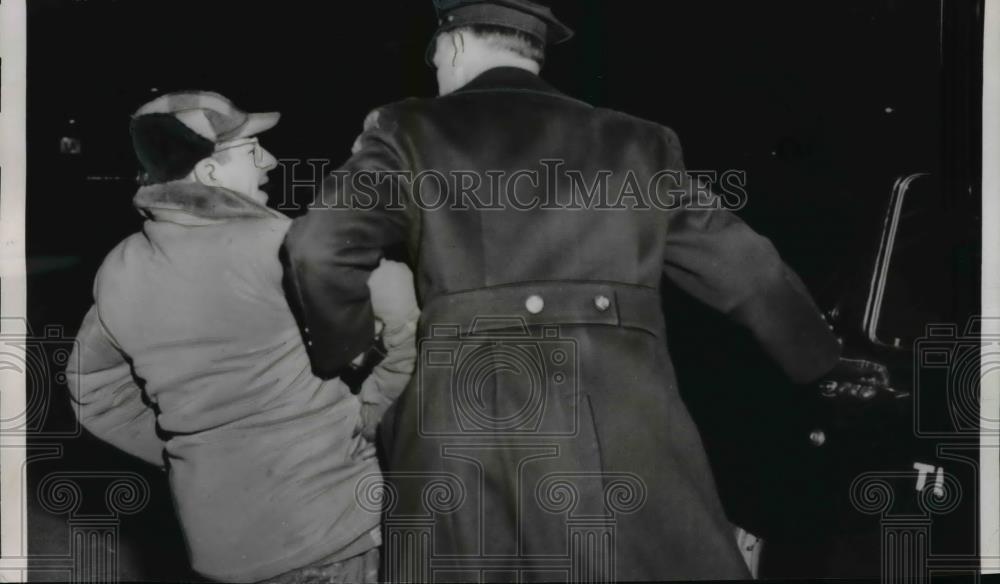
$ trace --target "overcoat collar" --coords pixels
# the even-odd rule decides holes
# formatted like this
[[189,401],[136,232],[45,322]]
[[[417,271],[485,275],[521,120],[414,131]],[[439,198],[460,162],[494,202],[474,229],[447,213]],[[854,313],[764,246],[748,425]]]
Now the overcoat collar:
[[482,73],[460,89],[453,93],[461,94],[485,91],[519,91],[541,93],[571,99],[552,86],[540,77],[526,70],[515,67],[496,67]]

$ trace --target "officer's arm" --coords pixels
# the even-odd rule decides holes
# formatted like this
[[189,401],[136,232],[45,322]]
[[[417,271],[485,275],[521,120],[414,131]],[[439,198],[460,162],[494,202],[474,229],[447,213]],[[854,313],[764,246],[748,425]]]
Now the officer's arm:
[[[678,286],[712,307],[727,314],[750,330],[766,351],[794,382],[805,383],[815,381],[834,367],[840,355],[840,346],[802,282],[782,260],[770,241],[755,232],[731,212],[721,209],[694,208],[693,202],[698,196],[697,185],[685,178],[681,204],[669,214],[665,253],[665,274]],[[683,169],[680,144],[670,132],[670,168]],[[700,202],[716,197],[702,190]]]
[[94,305],[87,314],[81,326],[66,372],[67,381],[76,414],[83,426],[95,436],[132,455],[158,466],[163,466],[163,441],[157,436],[155,411],[144,400],[142,393],[133,376],[130,365],[107,331]]
[[356,357],[370,348],[374,339],[374,320],[367,280],[383,256],[383,249],[405,241],[408,219],[402,206],[407,194],[399,192],[399,181],[377,181],[372,173],[401,171],[405,168],[402,155],[394,145],[393,125],[374,113],[366,122],[364,132],[355,144],[354,155],[340,170],[325,181],[322,196],[306,215],[294,221],[285,239],[281,254],[285,269],[284,286],[290,304],[300,323],[314,373],[325,378],[334,377]]

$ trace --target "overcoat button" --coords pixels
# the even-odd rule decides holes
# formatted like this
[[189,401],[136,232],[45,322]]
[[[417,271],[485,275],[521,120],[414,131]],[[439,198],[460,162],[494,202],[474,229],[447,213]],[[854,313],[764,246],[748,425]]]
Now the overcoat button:
[[611,304],[611,300],[606,296],[602,295],[595,296],[594,302],[595,306],[599,311],[604,312],[610,308]]
[[525,303],[525,306],[528,312],[535,315],[539,314],[543,311],[544,307],[544,301],[542,297],[537,295],[533,295],[528,297]]

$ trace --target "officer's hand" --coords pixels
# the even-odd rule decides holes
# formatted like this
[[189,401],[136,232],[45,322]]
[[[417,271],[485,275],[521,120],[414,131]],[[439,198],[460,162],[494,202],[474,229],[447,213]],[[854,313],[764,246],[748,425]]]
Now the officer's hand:
[[383,259],[380,266],[373,272],[368,281],[373,309],[376,318],[384,323],[387,329],[397,329],[415,318],[419,313],[415,293],[412,274],[407,266],[402,263]]
[[374,442],[376,437],[377,429],[383,413],[379,407],[373,404],[362,404],[358,420],[352,434],[356,438],[360,433],[367,442]]
[[365,460],[377,456],[375,444],[376,436],[376,432],[379,420],[372,420],[372,414],[367,412],[362,407],[358,421],[352,435],[352,439],[354,442],[350,455],[353,460]]
[[377,430],[387,410],[391,407],[393,400],[369,386],[363,389],[358,396],[361,405],[358,420],[353,432],[354,437],[361,435],[369,442],[375,442]]
[[841,358],[838,363],[818,384],[822,396],[830,398],[845,396],[863,401],[869,401],[881,395],[891,394],[896,395],[896,391],[890,387],[889,373],[886,367],[880,363],[866,360]]

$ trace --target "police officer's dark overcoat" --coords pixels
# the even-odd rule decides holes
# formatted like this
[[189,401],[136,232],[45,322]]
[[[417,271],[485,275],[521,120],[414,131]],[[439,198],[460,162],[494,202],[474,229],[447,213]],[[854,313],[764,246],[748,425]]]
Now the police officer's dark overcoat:
[[[342,176],[328,183],[323,203],[336,209],[314,209],[295,223],[286,240],[286,272],[290,301],[300,313],[315,369],[332,376],[371,343],[373,320],[365,281],[389,245],[407,245],[423,312],[417,370],[392,422],[385,535],[390,577],[470,580],[559,579],[606,577],[628,580],[746,577],[747,573],[722,510],[698,433],[679,397],[665,338],[659,290],[663,274],[684,290],[748,327],[794,382],[808,382],[821,376],[836,363],[840,348],[799,280],[782,262],[772,245],[727,210],[707,210],[673,172],[684,168],[677,135],[663,126],[573,100],[524,70],[497,67],[447,97],[406,100],[374,111]],[[410,172],[395,182],[364,174],[373,170]]]

